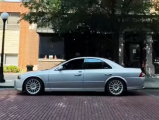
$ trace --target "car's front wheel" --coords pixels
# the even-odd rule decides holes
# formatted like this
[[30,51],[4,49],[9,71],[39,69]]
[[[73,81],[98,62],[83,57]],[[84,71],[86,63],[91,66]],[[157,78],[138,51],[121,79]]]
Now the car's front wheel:
[[31,78],[27,79],[24,85],[25,89],[26,92],[31,95],[36,95],[41,93],[43,89],[43,85],[41,81],[42,80],[40,80],[37,78]]
[[126,86],[123,80],[117,79],[111,79],[113,80],[109,80],[106,86],[106,91],[110,94],[114,96],[119,96],[123,94],[126,90]]

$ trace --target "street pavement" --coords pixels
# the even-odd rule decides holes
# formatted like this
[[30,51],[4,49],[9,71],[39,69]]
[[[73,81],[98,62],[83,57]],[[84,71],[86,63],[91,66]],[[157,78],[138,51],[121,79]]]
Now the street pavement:
[[158,115],[159,107],[159,90],[130,91],[124,96],[117,97],[109,96],[103,93],[93,93],[89,92],[85,93],[73,92],[56,92],[44,93],[43,95],[35,96],[30,96],[20,92],[10,89],[2,89],[0,92],[0,120],[159,120],[159,113]]
[[[5,83],[0,83],[0,120],[159,120],[159,113],[158,115],[159,107],[159,89],[146,89],[134,91],[129,91],[123,96],[116,97],[107,95],[108,94],[97,92],[51,92],[45,93],[41,95],[35,96],[30,96],[24,93],[14,90],[13,85],[13,80],[16,79],[18,74],[4,74],[6,81]],[[148,88],[159,88],[159,79],[155,78],[150,78],[145,80],[145,86]]]

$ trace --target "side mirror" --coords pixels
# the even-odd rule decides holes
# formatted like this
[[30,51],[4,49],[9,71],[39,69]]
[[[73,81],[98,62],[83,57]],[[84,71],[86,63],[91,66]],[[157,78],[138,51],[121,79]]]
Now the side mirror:
[[57,70],[61,71],[62,69],[63,71],[63,66],[59,66]]

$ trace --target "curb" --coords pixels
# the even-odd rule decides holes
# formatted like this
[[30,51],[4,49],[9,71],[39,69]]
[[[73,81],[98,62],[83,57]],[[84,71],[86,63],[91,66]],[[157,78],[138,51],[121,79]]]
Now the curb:
[[7,80],[3,83],[0,83],[0,88],[14,88],[14,81],[12,80]]
[[159,89],[159,87],[152,87],[154,88],[150,87],[146,87],[142,89],[152,89],[150,90],[155,89]]
[[0,86],[0,88],[14,88],[14,86]]

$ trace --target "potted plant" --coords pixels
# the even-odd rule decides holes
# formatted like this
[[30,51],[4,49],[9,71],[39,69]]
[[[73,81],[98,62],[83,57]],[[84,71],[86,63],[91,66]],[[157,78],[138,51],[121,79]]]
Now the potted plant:
[[33,71],[33,68],[34,66],[30,64],[30,65],[25,66],[27,67],[27,73],[29,71]]

